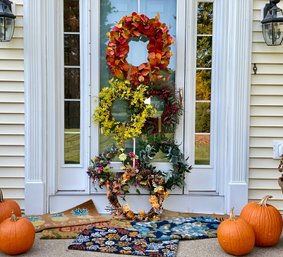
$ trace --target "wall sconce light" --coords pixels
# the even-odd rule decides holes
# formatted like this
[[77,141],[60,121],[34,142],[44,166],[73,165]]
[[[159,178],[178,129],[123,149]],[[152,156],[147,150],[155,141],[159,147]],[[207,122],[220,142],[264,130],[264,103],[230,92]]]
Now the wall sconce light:
[[16,16],[12,13],[11,4],[13,3],[8,0],[0,0],[0,42],[7,42],[11,40],[13,36],[14,33],[15,21]]

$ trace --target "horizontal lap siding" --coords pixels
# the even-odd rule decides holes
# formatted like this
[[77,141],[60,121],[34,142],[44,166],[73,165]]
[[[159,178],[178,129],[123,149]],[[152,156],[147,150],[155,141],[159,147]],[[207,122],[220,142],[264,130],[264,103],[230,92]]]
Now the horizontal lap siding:
[[3,191],[4,197],[15,199],[20,205],[23,210],[24,208],[24,123],[24,69],[23,18],[23,0],[18,0],[14,2],[14,6],[13,11],[17,17],[16,20],[16,26],[13,38],[11,42],[6,42],[0,43],[0,187]]
[[[252,63],[257,65],[257,75],[252,75],[251,82],[250,121],[250,151],[249,174],[249,201],[256,201],[268,194],[273,196],[271,203],[277,207],[283,214],[283,195],[277,181],[280,174],[277,170],[279,160],[273,160],[273,141],[283,141],[283,46],[270,47],[265,44],[263,39],[261,25],[260,21],[262,18],[261,10],[268,1],[259,0],[255,0],[253,14]],[[283,8],[283,4],[281,2],[278,7]]]

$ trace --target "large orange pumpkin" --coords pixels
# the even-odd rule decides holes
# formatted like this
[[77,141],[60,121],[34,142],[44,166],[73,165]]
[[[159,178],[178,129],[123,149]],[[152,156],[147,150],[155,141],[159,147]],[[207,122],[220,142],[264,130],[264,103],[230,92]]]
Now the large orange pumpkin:
[[246,221],[241,218],[236,218],[234,214],[233,208],[230,213],[230,217],[222,222],[219,226],[217,232],[218,241],[223,250],[229,254],[237,256],[241,256],[247,254],[252,251],[255,243],[255,237],[254,232],[252,228]]
[[267,195],[268,196],[263,197],[261,201],[257,203],[253,202],[248,203],[241,211],[240,216],[242,218],[251,225],[254,230],[255,234],[255,246],[273,246],[279,241],[282,230],[282,218],[280,212],[273,206],[266,202],[272,197]]
[[17,202],[11,199],[4,199],[3,197],[3,193],[1,189],[0,190],[0,223],[4,220],[10,217],[12,212],[17,216],[21,216],[21,210]]
[[24,253],[28,251],[33,245],[35,238],[35,229],[32,223],[27,219],[23,217],[17,217],[13,213],[10,219],[9,217],[0,224],[0,251],[10,255],[15,255]]

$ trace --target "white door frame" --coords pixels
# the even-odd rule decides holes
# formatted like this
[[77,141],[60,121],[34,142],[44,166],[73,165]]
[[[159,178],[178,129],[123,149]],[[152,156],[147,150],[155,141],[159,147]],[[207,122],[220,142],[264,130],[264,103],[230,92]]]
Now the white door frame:
[[[214,203],[222,206],[223,212],[227,212],[231,207],[235,207],[237,213],[248,200],[248,171],[249,149],[249,107],[251,63],[252,4],[253,0],[217,0],[218,9],[217,17],[228,21],[217,23],[223,25],[218,31],[221,40],[218,46],[221,50],[218,56],[217,67],[218,72],[217,79],[219,84],[220,104],[226,110],[225,114],[218,117],[218,122],[226,125],[222,127],[216,142],[220,149],[216,153],[216,164],[219,169],[217,177],[217,194],[218,200]],[[26,214],[41,214],[49,211],[49,197],[55,190],[56,158],[55,154],[56,138],[56,132],[54,128],[55,120],[55,93],[56,69],[56,37],[54,33],[56,26],[56,0],[24,0],[24,51],[25,73],[25,210]],[[201,201],[203,195],[185,195],[181,197],[193,204]],[[186,69],[191,69],[189,64]],[[187,9],[187,14],[191,11]],[[188,51],[187,56],[191,56]]]

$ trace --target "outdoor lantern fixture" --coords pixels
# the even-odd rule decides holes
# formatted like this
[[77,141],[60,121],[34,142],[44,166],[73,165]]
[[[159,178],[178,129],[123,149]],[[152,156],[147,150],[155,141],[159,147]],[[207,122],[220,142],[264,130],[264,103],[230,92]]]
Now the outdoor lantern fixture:
[[283,15],[282,10],[276,5],[281,1],[279,0],[270,0],[270,2],[265,5],[263,13],[264,17],[262,21],[261,20],[262,26],[262,30],[264,39],[266,44],[270,46],[274,46],[279,45],[282,43],[283,35]]
[[11,4],[13,3],[8,0],[0,0],[0,42],[7,42],[11,40],[14,32],[15,22],[15,20],[16,16],[12,13]]

